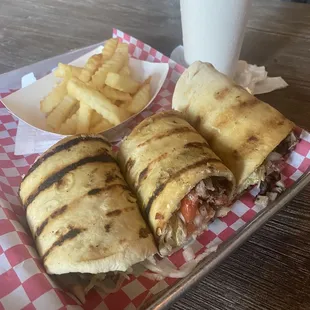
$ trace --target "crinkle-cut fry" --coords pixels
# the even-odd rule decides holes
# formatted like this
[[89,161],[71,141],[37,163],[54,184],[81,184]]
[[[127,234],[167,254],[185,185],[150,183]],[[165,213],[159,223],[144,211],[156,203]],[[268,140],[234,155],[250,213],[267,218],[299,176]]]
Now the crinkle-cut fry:
[[67,93],[67,80],[64,80],[59,84],[55,87],[52,90],[40,103],[40,108],[43,113],[49,113],[63,100]]
[[54,76],[66,79],[68,80],[73,77],[79,77],[82,71],[82,68],[66,64],[60,63],[59,63],[57,68],[58,69],[54,70]]
[[151,91],[150,84],[144,84],[133,97],[132,101],[127,105],[126,104],[126,108],[130,113],[135,114],[139,112],[147,105],[151,98]]
[[103,119],[101,115],[94,110],[92,110],[91,120],[90,127],[91,128],[95,126]]
[[115,53],[120,53],[124,55],[125,56],[125,60],[124,65],[128,65],[129,59],[129,48],[128,44],[120,42],[119,42],[117,47]]
[[146,84],[150,84],[151,80],[152,77],[150,76],[142,83],[141,87]]
[[116,38],[111,38],[106,42],[102,51],[102,57],[103,61],[105,61],[111,58],[115,51],[117,47],[118,43],[118,39]]
[[116,104],[121,108],[126,108],[127,110],[127,106],[129,106],[131,104],[132,100],[133,99],[126,101],[118,101],[114,104]]
[[56,131],[58,131],[61,125],[67,118],[75,104],[77,104],[77,100],[68,95],[66,95],[62,101],[50,114],[49,113],[46,120],[48,125]]
[[82,101],[81,100],[79,109],[77,113],[78,116],[76,133],[78,134],[87,133],[89,132],[90,126],[90,122],[92,111],[92,109],[86,104]]
[[88,105],[93,109],[100,114],[111,123],[114,125],[118,125],[121,121],[121,112],[119,108],[111,103],[112,102],[108,99],[98,91],[93,89],[89,86],[82,82],[77,79],[71,79],[68,83],[67,88],[69,95],[75,98],[79,101],[81,101]]
[[101,91],[102,94],[106,96],[106,97],[110,99],[126,101],[127,100],[131,100],[132,97],[131,96],[129,93],[123,92],[116,89],[112,88],[109,86],[105,86]]
[[119,72],[120,75],[125,75],[130,76],[131,74],[129,67],[126,65],[124,66],[123,66]]
[[79,79],[84,82],[88,82],[90,81],[92,77],[102,64],[102,54],[95,54],[89,58],[81,72]]
[[128,45],[124,43],[119,42],[115,51],[112,57],[104,62],[102,65],[95,73],[92,77],[92,85],[99,90],[104,86],[105,80],[108,72],[118,72],[123,66],[128,64]]
[[71,118],[72,115],[76,114],[76,113],[78,110],[80,105],[78,101],[72,108],[69,113],[67,117],[67,118]]
[[123,104],[127,102],[128,101],[117,100],[113,103],[119,107],[123,105]]
[[76,134],[77,123],[78,117],[77,112],[70,117],[60,126],[59,133],[61,134],[68,135],[72,135]]
[[99,133],[104,131],[112,127],[113,127],[113,125],[107,121],[107,120],[103,118],[99,123],[90,129],[90,132],[93,133]]
[[140,83],[139,83],[128,76],[120,75],[117,73],[113,72],[109,72],[106,77],[105,84],[120,91],[126,92],[132,94],[136,93],[140,86]]
[[92,85],[99,90],[100,89],[104,86],[107,75],[110,72],[117,72],[121,69],[124,64],[126,60],[126,55],[122,54],[124,53],[119,53],[115,52],[114,55],[101,66],[92,77]]

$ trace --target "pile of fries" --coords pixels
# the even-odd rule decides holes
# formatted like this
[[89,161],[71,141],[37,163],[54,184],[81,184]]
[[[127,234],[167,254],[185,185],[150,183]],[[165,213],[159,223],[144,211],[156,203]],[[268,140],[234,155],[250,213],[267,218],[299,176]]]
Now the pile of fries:
[[129,59],[128,52],[128,45],[120,42],[116,39],[111,39],[106,42],[101,54],[96,54],[89,58],[83,69],[78,67],[60,63],[54,73],[56,77],[62,78],[62,81],[54,87],[52,91],[41,101],[40,106],[42,112],[46,114],[46,118],[48,129],[54,132],[66,135],[70,135],[84,133],[99,133],[104,131],[121,123],[132,115],[141,111],[148,103],[151,97],[150,78],[140,84],[132,78],[128,63]]

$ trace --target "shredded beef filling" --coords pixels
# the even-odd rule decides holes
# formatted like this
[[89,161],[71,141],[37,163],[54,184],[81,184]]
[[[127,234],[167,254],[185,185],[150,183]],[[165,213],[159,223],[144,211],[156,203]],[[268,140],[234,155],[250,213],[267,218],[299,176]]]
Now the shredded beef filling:
[[260,191],[255,201],[256,204],[261,206],[266,207],[270,201],[274,201],[285,189],[285,185],[281,180],[281,171],[287,157],[297,144],[298,140],[294,133],[292,131],[274,150],[267,158],[264,163],[265,172],[265,176],[263,180],[259,184]]
[[227,190],[229,188],[227,179],[218,177],[210,178],[201,181],[184,197],[180,203],[180,207],[177,212],[173,214],[167,225],[161,235],[159,245],[161,255],[166,255],[171,252],[171,250],[184,244],[190,237],[199,235],[202,231],[206,229],[208,224],[213,220],[220,207],[227,205],[229,200]]

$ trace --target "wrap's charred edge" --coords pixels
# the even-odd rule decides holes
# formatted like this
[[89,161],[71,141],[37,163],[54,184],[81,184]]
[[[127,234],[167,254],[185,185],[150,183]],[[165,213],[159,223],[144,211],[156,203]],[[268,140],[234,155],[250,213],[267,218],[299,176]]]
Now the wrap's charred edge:
[[[158,186],[157,186],[149,200],[145,207],[145,212],[148,217],[152,206],[152,205],[161,192],[162,192],[169,183],[177,179],[184,173],[190,170],[197,168],[201,166],[204,166],[208,164],[221,162],[220,159],[216,158],[207,158],[199,161],[181,169],[175,173],[166,181]],[[212,169],[212,167],[209,168]]]
[[62,169],[49,177],[38,186],[37,190],[28,197],[27,198],[24,204],[24,207],[27,208],[41,192],[47,189],[54,184],[60,180],[68,173],[83,165],[90,163],[99,162],[111,162],[111,163],[115,162],[115,160],[106,150],[105,152],[101,154],[96,156],[88,157],[82,159],[77,162],[71,164]]
[[108,147],[110,147],[110,145],[103,137],[93,136],[78,136],[74,138],[67,141],[66,142],[56,146],[49,151],[44,154],[33,164],[24,178],[23,181],[37,168],[47,159],[54,155],[55,154],[65,150],[67,150],[67,151],[74,146],[77,146],[79,143],[89,141],[98,141],[104,143]]

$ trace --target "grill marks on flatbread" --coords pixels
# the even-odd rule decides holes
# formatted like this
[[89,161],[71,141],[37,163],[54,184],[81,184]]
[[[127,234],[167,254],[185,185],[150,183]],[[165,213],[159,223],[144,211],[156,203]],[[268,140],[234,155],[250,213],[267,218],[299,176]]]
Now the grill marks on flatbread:
[[177,135],[181,133],[192,132],[194,132],[194,129],[187,126],[183,126],[185,127],[178,128],[174,128],[163,133],[155,135],[151,138],[147,140],[142,143],[138,144],[137,147],[141,147],[146,145],[150,143],[151,141],[160,140],[164,138],[174,136],[172,135]]
[[186,118],[207,141],[213,150],[233,173],[236,179],[237,187],[236,193],[243,188],[243,184],[264,161],[273,149],[285,139],[295,126],[292,122],[284,117],[281,113],[252,95],[246,90],[218,71],[210,64],[197,61],[187,68],[178,81],[173,95],[172,104],[173,109],[183,112]]
[[154,166],[162,160],[168,157],[170,155],[166,152],[153,159],[147,166],[147,167],[142,170],[139,175],[138,180],[138,184],[135,186],[138,187],[142,182],[142,181],[148,177],[148,173],[151,171]]
[[35,235],[35,238],[39,237],[43,231],[44,229],[48,224],[50,220],[50,219],[54,219],[61,215],[62,214],[67,210],[68,206],[69,205],[65,205],[57,209],[48,216],[37,228],[34,235]]
[[152,235],[147,235],[148,229],[139,211],[135,197],[130,191],[113,156],[111,147],[100,135],[70,137],[62,140],[39,158],[36,164],[22,182],[20,191],[23,204],[26,208],[27,220],[47,272],[53,274],[59,274],[76,272],[87,273],[97,273],[113,271],[126,271],[131,266],[156,252],[155,246]]
[[162,120],[166,118],[168,119],[171,118],[172,115],[175,115],[175,111],[166,111],[166,113],[165,114],[161,113],[154,114],[151,118],[146,119],[132,130],[131,134],[137,134],[137,133],[142,131],[150,125],[150,124],[159,120]]
[[219,129],[220,130],[223,128],[227,127],[227,125],[238,120],[240,116],[241,115],[246,118],[249,114],[253,112],[253,111],[260,102],[256,97],[252,97],[250,98],[242,99],[236,98],[235,100],[235,104],[234,104],[225,111],[225,113],[219,114],[214,120],[214,127]]
[[70,152],[72,147],[76,146],[82,142],[91,141],[98,141],[105,144],[108,148],[109,146],[108,142],[103,139],[102,137],[82,136],[77,136],[72,139],[71,139],[66,142],[59,145],[57,145],[51,150],[43,155],[32,165],[27,174],[24,178],[23,180],[30,176],[31,173],[39,166],[50,157],[57,153],[61,152],[62,151],[66,151]]
[[[116,188],[123,190],[128,190],[127,186],[123,184],[113,184],[102,188],[97,188],[88,192],[87,194],[80,197],[76,199],[69,204],[61,207],[53,212],[42,223],[37,229],[35,235],[37,237],[44,233],[44,229],[49,230],[49,224],[52,224],[52,220],[62,220],[60,219],[67,216],[69,217],[73,213],[75,208],[77,208],[81,205],[88,203],[84,202],[87,197],[97,195],[103,195],[108,192]],[[74,225],[69,224],[65,232],[62,231],[56,241],[54,241],[52,245],[43,255],[44,261],[48,257],[55,247],[62,246],[64,242],[68,242],[76,237],[81,233],[88,230],[87,228],[72,226]],[[106,233],[110,233],[113,225],[113,219],[119,216],[123,212],[131,212],[136,209],[133,207],[127,207],[123,209],[117,209],[105,213],[106,217],[112,220],[107,224],[104,227]],[[57,230],[56,235],[59,234]]]
[[45,253],[44,253],[42,257],[43,261],[45,261],[49,254],[57,247],[64,245],[64,243],[74,239],[75,238],[84,231],[87,229],[83,228],[78,228],[70,226],[69,225],[69,230],[65,234],[60,236]]
[[64,176],[70,172],[72,172],[79,167],[88,163],[101,162],[108,163],[115,162],[114,158],[105,151],[100,155],[91,157],[87,157],[82,159],[77,162],[73,163],[58,171],[56,171],[41,183],[37,189],[32,193],[27,198],[24,203],[24,207],[27,208],[39,194],[43,191],[47,189],[54,184],[61,181],[61,180]]
[[[157,143],[166,138],[169,139],[178,139],[181,143],[177,149],[173,148],[173,155],[175,159],[188,159],[192,157],[192,154],[204,154],[205,158],[198,160],[179,169],[173,169],[173,163],[171,163],[172,172],[163,171],[163,175],[159,177],[155,187],[148,201],[144,206],[144,210],[147,216],[148,216],[153,203],[156,199],[170,183],[179,179],[185,174],[192,170],[196,169],[200,167],[212,169],[213,164],[221,162],[219,158],[215,157],[210,157],[210,148],[206,142],[200,139],[190,142],[186,139],[181,142],[180,137],[187,137],[188,133],[192,135],[194,134],[198,135],[194,129],[187,123],[175,117],[176,115],[181,116],[176,112],[170,112],[160,113],[146,120],[137,127],[137,132],[142,133],[143,130],[148,131],[148,127],[153,126],[159,122],[168,122],[169,126],[168,130],[159,130],[159,132],[154,134],[154,136],[141,139],[141,142],[137,144],[137,148],[143,148],[142,152],[147,149],[152,149],[153,143]],[[163,167],[169,166],[168,161],[169,163],[172,153],[163,151],[158,156],[154,156],[151,160],[147,161],[146,166],[141,170],[143,164],[139,163],[139,172],[134,183],[134,188],[137,192],[144,182],[146,182],[153,170],[159,167]],[[125,164],[127,174],[129,174],[131,170],[138,162],[130,157]]]
[[[180,169],[170,174],[166,174],[164,170],[164,177],[160,178],[155,189],[148,202],[145,206],[145,211],[148,216],[152,205],[155,200],[165,188],[169,183],[177,180],[182,177],[182,174],[188,173],[188,171],[195,169],[198,167],[204,167],[208,166],[211,171],[212,169],[212,164],[221,162],[219,158],[213,157],[215,158],[205,158]],[[169,161],[169,153],[165,152],[150,161],[147,165],[139,174],[137,182],[135,182],[134,187],[136,191],[143,183],[148,178],[152,171],[156,166],[165,165],[164,162],[167,158]],[[193,153],[196,149],[209,149],[207,143],[203,142],[195,142],[191,143],[187,143],[181,148],[175,152],[178,157],[184,156],[184,158]],[[150,139],[149,143],[154,141]],[[143,146],[147,147],[147,143]]]
[[[67,214],[65,213],[73,210],[78,204],[78,202],[83,200],[84,198],[88,196],[101,195],[105,192],[107,192],[116,188],[120,188],[124,190],[129,190],[128,186],[123,184],[112,184],[107,186],[99,188],[96,188],[89,191],[84,195],[81,196],[74,200],[69,204],[67,204],[58,208],[45,218],[42,222],[36,229],[34,235],[35,238],[39,237],[43,232],[45,228],[47,228],[51,220],[58,218]],[[110,216],[111,211],[106,213],[106,216]]]
[[[22,185],[31,180],[30,179],[31,174],[41,167],[42,164],[48,160],[53,161],[53,157],[61,152],[62,156],[67,156],[67,160],[69,164],[64,167],[56,162],[54,165],[54,170],[47,175],[43,176],[41,182],[35,190],[27,195],[22,199],[24,207],[27,209],[30,204],[35,200],[37,196],[41,194],[55,184],[55,188],[59,190],[66,185],[66,177],[69,173],[73,173],[80,167],[92,163],[115,163],[115,160],[109,152],[109,144],[103,137],[97,136],[74,136],[65,140],[68,140],[59,144],[58,142],[54,147],[42,155],[29,170],[27,175],[23,178]],[[75,148],[75,150],[80,147],[85,148],[80,144],[85,142],[99,142],[101,147],[99,155],[84,157],[75,162],[70,163],[70,154],[62,154]],[[51,220],[55,219],[62,215],[78,201],[84,197],[82,196],[75,200],[70,204],[66,204],[56,209],[48,216],[44,219],[34,232],[34,239],[38,238],[43,232]],[[94,195],[101,191],[108,190],[112,187],[116,186],[127,187],[122,184],[112,184],[104,188],[91,189],[86,195]],[[109,175],[106,175],[106,179],[111,179],[111,174],[113,174],[113,180],[120,178],[118,177],[115,169],[109,172]]]
[[49,177],[53,175],[58,171],[67,167],[68,165],[79,162],[81,159],[85,159],[87,157],[92,157],[101,155],[108,152],[108,142],[103,137],[97,136],[74,136],[66,139],[60,143],[58,143],[40,157],[38,159],[30,169],[22,181],[23,185],[20,188],[19,194],[24,205],[29,195],[33,194],[38,187]]
[[[180,202],[188,192],[202,180],[212,176],[217,176],[226,177],[229,185],[228,192],[231,193],[234,186],[234,180],[231,172],[224,166],[219,158],[213,153],[208,144],[184,118],[181,113],[174,111],[165,111],[150,117],[142,122],[125,138],[120,146],[119,155],[119,160],[128,183],[136,192],[143,212],[156,236],[156,228],[162,228],[172,215],[178,208]],[[141,231],[141,236],[144,235]]]

